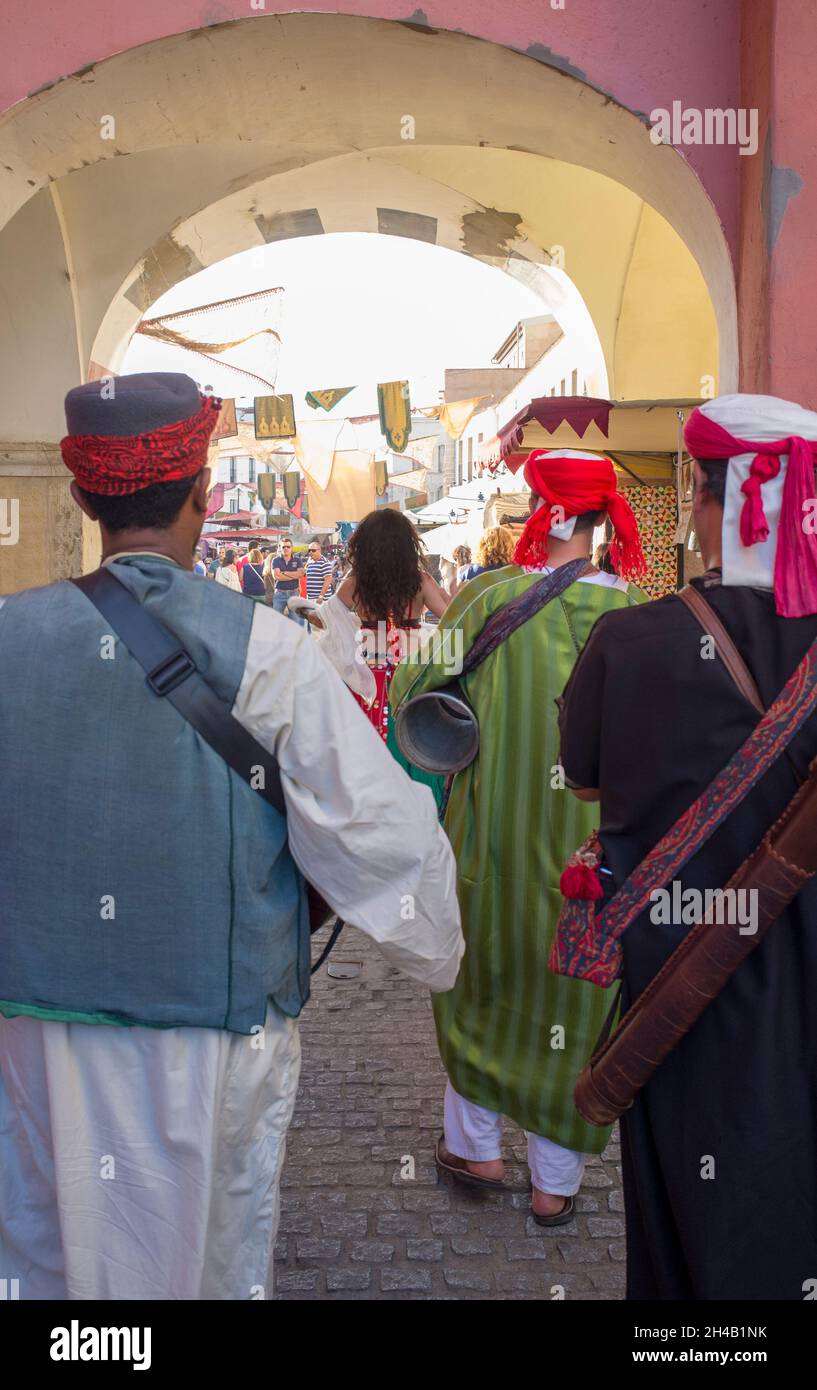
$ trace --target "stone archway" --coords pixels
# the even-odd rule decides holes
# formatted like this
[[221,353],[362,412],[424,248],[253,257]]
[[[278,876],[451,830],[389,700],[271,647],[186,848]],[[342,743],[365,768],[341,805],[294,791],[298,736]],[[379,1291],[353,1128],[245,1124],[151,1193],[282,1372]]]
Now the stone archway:
[[[349,229],[415,236],[465,252],[558,297],[560,256],[599,333],[612,396],[698,395],[702,376],[717,376],[721,389],[735,389],[737,378],[735,291],[729,254],[716,213],[695,174],[675,149],[651,144],[645,122],[576,78],[507,49],[457,33],[427,31],[395,22],[330,15],[293,14],[246,19],[162,40],[117,55],[22,102],[0,120],[0,159],[7,172],[0,195],[0,287],[8,318],[0,340],[0,370],[8,388],[0,405],[0,481],[3,495],[19,496],[26,516],[19,547],[0,549],[0,592],[78,569],[83,555],[79,526],[64,509],[65,477],[57,451],[64,391],[88,375],[92,361],[115,369],[138,317],[172,284],[235,251],[282,237]],[[35,535],[46,538],[42,554],[25,545]]]

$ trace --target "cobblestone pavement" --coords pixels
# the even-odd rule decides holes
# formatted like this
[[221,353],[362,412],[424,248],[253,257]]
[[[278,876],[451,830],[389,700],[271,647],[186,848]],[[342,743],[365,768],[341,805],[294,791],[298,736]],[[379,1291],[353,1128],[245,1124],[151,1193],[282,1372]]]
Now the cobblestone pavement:
[[324,968],[313,979],[313,996],[302,1018],[303,1075],[283,1173],[281,1226],[276,1261],[276,1296],[282,1300],[359,1299],[617,1299],[623,1297],[625,1250],[619,1150],[615,1135],[603,1157],[589,1161],[573,1222],[547,1232],[531,1221],[524,1135],[514,1126],[506,1125],[507,1193],[472,1193],[438,1176],[433,1160],[434,1143],[441,1130],[444,1075],[437,1052],[428,992],[391,969],[363,935],[346,927],[331,959],[363,961],[361,975],[351,980],[331,979]]

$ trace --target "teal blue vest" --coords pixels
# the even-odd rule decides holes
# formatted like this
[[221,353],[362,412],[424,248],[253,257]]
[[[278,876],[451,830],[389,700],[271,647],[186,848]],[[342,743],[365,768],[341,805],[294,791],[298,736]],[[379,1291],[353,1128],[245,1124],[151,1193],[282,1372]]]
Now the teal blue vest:
[[[65,582],[11,596],[0,608],[0,1012],[155,1026],[195,1025],[248,1033],[263,1022],[269,999],[288,1016],[297,1016],[309,994],[309,928],[303,881],[289,853],[285,819],[227,767],[171,706],[150,692],[141,669],[82,592]],[[113,572],[185,645],[204,676],[231,707],[242,677],[254,609],[252,601],[159,558],[140,556],[113,563]]]

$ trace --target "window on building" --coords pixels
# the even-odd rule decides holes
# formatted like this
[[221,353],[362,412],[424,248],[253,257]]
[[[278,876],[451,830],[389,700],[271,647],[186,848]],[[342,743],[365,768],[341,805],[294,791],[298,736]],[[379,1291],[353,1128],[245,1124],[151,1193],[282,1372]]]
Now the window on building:
[[238,512],[238,498],[231,498],[229,504],[229,508],[230,512]]
[[578,394],[578,369],[574,368],[572,372],[571,387],[571,394],[575,396]]
[[467,472],[468,482],[472,481],[473,473],[473,437],[469,436],[467,443]]
[[249,482],[256,482],[256,460],[251,456],[248,461],[249,467],[249,471],[248,478]]
[[229,482],[235,484],[237,480],[237,461],[235,457],[231,457],[228,459],[229,469]]
[[562,378],[560,385],[560,390],[559,394],[564,397],[566,393],[566,380]]
[[444,468],[445,452],[445,444],[440,444],[436,447],[437,467],[436,471],[443,472]]

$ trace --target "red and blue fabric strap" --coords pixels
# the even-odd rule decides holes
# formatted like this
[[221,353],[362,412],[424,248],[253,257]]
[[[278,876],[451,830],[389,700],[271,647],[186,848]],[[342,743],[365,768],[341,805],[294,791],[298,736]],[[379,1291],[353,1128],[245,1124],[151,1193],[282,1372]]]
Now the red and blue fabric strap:
[[657,886],[666,884],[708,840],[725,819],[742,801],[763,776],[817,707],[817,643],[816,639],[780,694],[752,732],[713,781],[644,858],[603,909],[596,914],[594,930],[597,935],[612,941],[620,937],[650,901],[651,893]]

